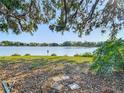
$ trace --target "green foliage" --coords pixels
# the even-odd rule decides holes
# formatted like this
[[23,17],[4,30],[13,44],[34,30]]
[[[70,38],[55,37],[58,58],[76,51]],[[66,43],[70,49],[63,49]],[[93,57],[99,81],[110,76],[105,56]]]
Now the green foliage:
[[[58,12],[58,10],[60,14],[56,17],[54,23],[49,26],[51,30],[56,30],[54,31],[60,32],[69,31],[67,30],[73,31],[81,36],[83,35],[81,34],[86,34],[86,35],[90,33],[95,28],[102,28],[101,31],[103,33],[105,33],[109,28],[111,32],[111,39],[115,39],[115,37],[117,33],[120,29],[124,27],[124,8],[124,4],[123,6],[124,1],[122,0],[71,0],[71,3],[70,0],[60,0],[62,1],[55,0],[49,0],[49,2],[46,1],[46,4],[50,7],[54,6],[57,10],[55,11]],[[54,4],[53,2],[54,1]]]
[[88,41],[82,42],[76,42],[66,41],[60,44],[58,43],[38,43],[34,42],[28,43],[19,42],[7,41],[2,41],[1,43],[0,41],[0,46],[76,46],[89,47],[97,47],[101,46],[104,42],[96,42],[98,43],[94,42],[86,42]]
[[73,56],[78,57],[93,57],[93,54],[89,53],[85,53],[83,54],[76,54]]
[[120,40],[110,41],[106,41],[106,43],[101,46],[103,47],[98,48],[95,53],[94,62],[91,67],[91,70],[93,70],[97,72],[97,74],[109,75],[113,73],[115,71],[124,71],[124,46],[123,48],[124,44],[120,38]]
[[19,54],[15,54],[17,53],[10,55],[12,56],[22,56]]
[[54,53],[52,54],[50,55],[52,56],[58,56]]
[[26,54],[23,56],[31,56],[31,54]]
[[68,41],[64,41],[66,42],[63,42],[62,46],[72,46],[72,42]]
[[59,44],[57,43],[51,43],[47,45],[51,46],[59,46]]
[[41,20],[44,19],[42,15],[41,17],[40,11],[40,7],[38,7],[42,4],[36,1],[38,0],[0,0],[0,30],[5,32],[9,32],[8,31],[10,28],[14,33],[18,34],[22,32],[23,31],[28,32],[32,34],[33,31],[36,31],[37,27],[38,24],[45,21]]
[[93,57],[93,54],[89,53],[84,53],[84,54],[80,56],[84,57]]
[[74,57],[78,57],[82,55],[76,54],[75,53]]

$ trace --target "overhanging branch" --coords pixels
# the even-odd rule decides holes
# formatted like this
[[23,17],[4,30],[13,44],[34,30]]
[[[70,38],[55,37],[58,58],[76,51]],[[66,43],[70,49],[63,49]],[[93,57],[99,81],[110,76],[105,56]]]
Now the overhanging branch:
[[[78,8],[72,16],[72,18],[75,18],[78,12],[79,8]],[[81,0],[79,4],[80,7],[81,5],[82,4],[84,0]]]
[[64,0],[64,4],[65,16],[65,26],[67,22],[67,11],[66,0]]
[[92,7],[89,15],[88,20],[91,20],[95,11],[97,5],[99,1],[100,0],[96,0],[94,5]]

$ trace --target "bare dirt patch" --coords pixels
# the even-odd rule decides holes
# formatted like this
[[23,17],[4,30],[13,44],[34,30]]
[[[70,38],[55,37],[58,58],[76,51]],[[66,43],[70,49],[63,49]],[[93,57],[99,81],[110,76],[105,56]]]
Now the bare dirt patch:
[[[124,93],[124,73],[116,73],[109,77],[105,77],[96,75],[89,72],[88,69],[89,65],[86,63],[77,65],[67,64],[52,64],[34,69],[31,68],[31,64],[23,63],[15,63],[17,64],[12,64],[0,68],[0,80],[6,80],[9,84],[13,86],[11,93]],[[0,93],[2,93],[2,87],[0,84]]]

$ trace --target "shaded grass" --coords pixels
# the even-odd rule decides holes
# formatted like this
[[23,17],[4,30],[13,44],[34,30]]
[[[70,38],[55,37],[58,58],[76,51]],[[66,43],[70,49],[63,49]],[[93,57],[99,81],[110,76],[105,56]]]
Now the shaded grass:
[[32,65],[32,68],[36,68],[42,66],[50,64],[63,63],[64,63],[79,64],[85,62],[92,62],[92,59],[94,58],[90,57],[79,57],[65,56],[8,56],[4,57],[0,57],[0,65],[9,64],[25,63],[28,63]]

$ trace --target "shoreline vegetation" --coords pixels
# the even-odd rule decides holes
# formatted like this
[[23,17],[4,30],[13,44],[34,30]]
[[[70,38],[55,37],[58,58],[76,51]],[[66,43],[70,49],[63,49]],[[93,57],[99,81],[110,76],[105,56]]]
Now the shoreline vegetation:
[[49,46],[55,47],[53,46],[58,47],[56,46],[61,47],[65,46],[68,47],[99,47],[105,42],[92,42],[84,41],[86,42],[76,41],[78,42],[70,41],[66,41],[62,43],[41,43],[33,42],[27,43],[21,42],[7,41],[1,41],[0,44],[0,46],[33,46],[31,47],[36,46],[40,46],[38,47],[47,46],[51,47]]
[[[49,56],[53,56],[64,57],[62,56],[60,56],[54,53],[50,54],[52,55],[46,55],[48,56],[44,55],[32,55],[28,53],[23,55],[16,53],[13,54],[9,56],[11,57],[12,56],[16,56],[14,57],[18,56],[17,57],[21,56],[19,57],[32,56],[42,56],[40,57],[45,56],[47,56],[45,57]],[[93,53],[85,52],[87,53],[81,54],[75,54],[72,56],[66,55],[63,56],[71,57],[93,57]],[[6,56],[0,56],[1,57],[8,57]]]

